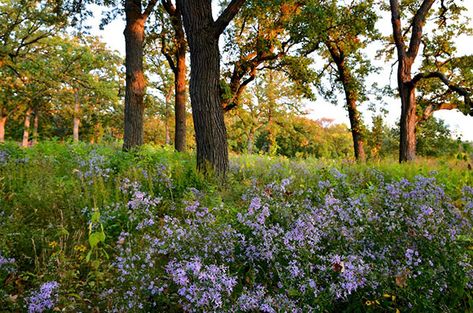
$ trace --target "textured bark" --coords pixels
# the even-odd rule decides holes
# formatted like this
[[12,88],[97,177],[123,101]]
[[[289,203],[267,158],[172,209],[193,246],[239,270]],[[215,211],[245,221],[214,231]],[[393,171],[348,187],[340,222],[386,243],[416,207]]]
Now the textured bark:
[[401,102],[400,137],[400,148],[399,161],[402,162],[415,160],[416,155],[416,142],[417,106],[415,92],[415,87],[410,84],[411,78],[412,62],[408,59],[401,59],[398,70],[398,85]]
[[126,25],[124,33],[125,37],[126,53],[126,58],[125,62],[126,70],[125,110],[124,125],[124,144],[123,148],[127,150],[143,144],[143,138],[144,104],[143,102],[145,90],[145,80],[143,70],[144,21],[141,12],[141,0],[137,1],[127,0],[125,5],[126,17]]
[[39,139],[39,134],[38,130],[39,126],[39,110],[36,108],[34,111],[33,130],[33,136],[32,145],[36,145],[38,143]]
[[365,161],[366,157],[364,149],[363,130],[363,125],[360,114],[357,108],[357,102],[356,98],[351,96],[352,95],[347,95],[347,105],[349,116],[352,135],[354,146],[354,150],[355,158],[360,161]]
[[24,123],[24,130],[23,134],[22,147],[28,147],[29,143],[29,134],[31,117],[32,109],[30,108],[26,111]]
[[422,113],[422,116],[419,117],[418,122],[423,122],[427,120],[432,116],[435,111],[444,110],[453,110],[458,109],[458,105],[455,103],[443,103],[439,104],[430,104],[426,107]]
[[199,170],[205,173],[214,171],[217,176],[224,177],[228,168],[228,151],[227,136],[223,113],[220,103],[220,88],[219,84],[220,74],[220,55],[218,43],[219,37],[244,2],[244,0],[232,0],[218,19],[214,23],[212,15],[212,6],[210,0],[178,0],[177,3],[181,11],[189,45],[191,64],[190,93],[197,148],[197,166]]
[[7,116],[0,116],[0,143],[3,143],[5,140],[5,127],[7,119]]
[[79,136],[80,116],[80,103],[78,90],[77,89],[74,93],[74,98],[73,127],[73,142],[77,143],[78,141],[79,143]]

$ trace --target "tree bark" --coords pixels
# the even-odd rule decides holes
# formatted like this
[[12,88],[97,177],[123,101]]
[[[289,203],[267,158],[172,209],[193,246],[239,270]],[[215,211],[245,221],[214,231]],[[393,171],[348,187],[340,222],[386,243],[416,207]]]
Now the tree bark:
[[80,105],[79,94],[78,90],[75,90],[74,95],[74,103],[73,122],[73,142],[78,144],[79,140],[79,136],[80,116]]
[[399,61],[398,74],[398,87],[401,100],[400,136],[400,143],[399,162],[413,161],[416,157],[416,142],[417,106],[415,92],[415,86],[412,86],[411,81],[412,61],[406,57],[402,57]]
[[186,32],[190,50],[191,67],[190,92],[197,148],[197,169],[205,173],[214,172],[217,176],[225,177],[229,165],[227,136],[223,113],[220,103],[220,88],[219,84],[220,74],[220,54],[218,42],[221,34],[229,23],[237,13],[245,0],[232,0],[216,21],[214,22],[212,15],[212,5],[211,0],[178,0],[177,3],[181,10],[184,26]]
[[29,136],[30,124],[32,109],[30,108],[28,108],[25,115],[24,126],[23,138],[22,143],[22,147],[28,147],[29,143]]
[[366,159],[364,148],[363,123],[362,124],[360,113],[357,108],[357,102],[356,98],[351,95],[346,96],[347,105],[349,116],[352,135],[354,146],[354,152],[356,160],[364,162]]
[[0,116],[0,143],[4,143],[5,139],[5,127],[7,119],[7,116],[2,116],[4,115]]
[[[187,116],[186,111],[186,75],[187,71],[186,58],[186,46],[184,37],[180,38],[177,38],[179,43],[179,48],[176,56],[177,58],[175,76],[175,149],[180,152],[186,151],[186,132],[187,128],[186,123]],[[184,36],[183,32],[181,36]]]
[[144,141],[144,131],[143,127],[144,119],[144,98],[146,83],[143,70],[143,56],[144,32],[144,26],[147,19],[156,4],[157,0],[150,0],[146,9],[142,12],[142,0],[125,0],[126,26],[124,31],[126,51],[125,65],[126,69],[125,106],[124,125],[124,142],[123,149],[126,150],[142,145]]
[[38,108],[35,108],[34,113],[33,130],[33,138],[32,145],[36,145],[38,143],[39,139],[39,135],[38,131],[39,125],[39,112]]

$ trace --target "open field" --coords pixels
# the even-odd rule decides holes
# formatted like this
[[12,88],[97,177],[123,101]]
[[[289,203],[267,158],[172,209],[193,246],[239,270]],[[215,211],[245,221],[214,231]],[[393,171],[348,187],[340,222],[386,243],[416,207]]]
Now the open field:
[[80,312],[433,312],[467,312],[473,309],[472,282],[472,240],[473,176],[465,161],[424,159],[404,166],[388,160],[357,165],[349,161],[297,160],[250,155],[233,156],[227,182],[212,181],[195,172],[194,156],[151,146],[129,154],[111,146],[71,145],[44,142],[30,149],[21,149],[12,144],[0,145],[0,312],[41,312],[45,311]]

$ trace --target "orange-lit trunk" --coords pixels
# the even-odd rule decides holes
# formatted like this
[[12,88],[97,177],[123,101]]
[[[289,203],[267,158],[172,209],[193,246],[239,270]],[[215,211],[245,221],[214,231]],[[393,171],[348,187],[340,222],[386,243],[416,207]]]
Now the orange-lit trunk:
[[0,116],[0,143],[3,143],[5,140],[5,127],[7,119],[7,116]]
[[144,120],[144,104],[143,102],[146,84],[143,69],[143,57],[144,27],[145,19],[142,15],[141,1],[127,0],[125,4],[126,20],[126,26],[124,31],[126,51],[126,58],[125,62],[126,70],[125,110],[124,123],[124,143],[123,148],[127,150],[143,144],[144,138],[143,126]]
[[22,147],[28,147],[29,143],[29,134],[31,117],[32,109],[30,108],[26,111],[24,123],[24,130],[23,134]]
[[184,35],[182,32],[182,38],[177,37],[180,42],[180,46],[177,54],[177,58],[175,78],[175,150],[182,152],[186,151],[186,121],[187,117],[186,108],[186,74],[187,70],[186,59],[186,45]]

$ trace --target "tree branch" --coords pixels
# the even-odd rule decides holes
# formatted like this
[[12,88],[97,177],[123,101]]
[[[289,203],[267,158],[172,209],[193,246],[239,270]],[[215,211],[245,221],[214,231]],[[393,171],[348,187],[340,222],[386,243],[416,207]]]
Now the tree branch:
[[398,0],[390,0],[391,16],[391,21],[393,29],[393,32],[394,42],[398,50],[398,52],[404,54],[405,52],[405,44],[404,39],[402,34],[401,19],[400,9],[400,5]]
[[147,6],[142,14],[142,17],[145,22],[153,10],[158,0],[150,0]]
[[465,106],[466,105],[472,109],[473,109],[472,104],[471,96],[470,92],[466,89],[457,85],[453,84],[443,73],[439,72],[429,72],[425,73],[420,73],[414,76],[412,80],[411,81],[412,86],[415,86],[420,80],[424,79],[437,78],[441,80],[448,88],[450,90],[464,97]]
[[215,38],[220,36],[231,21],[239,11],[241,7],[242,7],[246,0],[232,0],[214,23],[215,34]]
[[408,56],[412,58],[416,56],[418,52],[422,37],[423,28],[425,21],[427,15],[433,4],[436,0],[424,0],[421,6],[415,15],[412,24],[412,31],[409,46],[408,53],[407,51]]
[[167,13],[172,16],[173,15],[176,13],[176,8],[170,0],[162,0],[162,4]]

